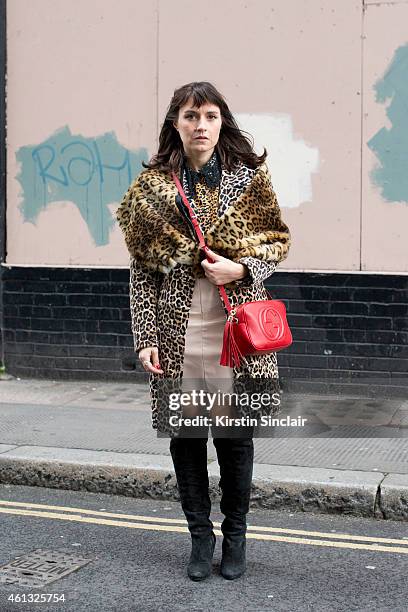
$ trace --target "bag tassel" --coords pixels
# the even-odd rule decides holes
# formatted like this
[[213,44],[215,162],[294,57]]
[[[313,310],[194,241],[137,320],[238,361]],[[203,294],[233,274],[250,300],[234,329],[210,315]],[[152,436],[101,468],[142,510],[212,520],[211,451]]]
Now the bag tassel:
[[242,354],[235,340],[233,335],[232,322],[227,321],[224,328],[223,342],[223,346],[220,361],[220,365],[232,367],[236,366],[240,368]]

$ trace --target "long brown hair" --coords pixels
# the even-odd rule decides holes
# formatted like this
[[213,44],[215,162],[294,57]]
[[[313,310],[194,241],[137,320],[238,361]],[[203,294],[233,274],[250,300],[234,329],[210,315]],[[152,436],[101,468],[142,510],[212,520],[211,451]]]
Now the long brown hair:
[[158,152],[154,155],[148,163],[142,162],[144,168],[156,169],[166,172],[174,171],[179,174],[183,160],[184,154],[183,145],[179,135],[172,123],[178,119],[179,109],[192,98],[194,105],[199,108],[206,103],[218,105],[221,113],[222,123],[218,142],[215,148],[227,170],[232,171],[237,162],[241,161],[250,168],[254,169],[263,163],[267,155],[265,147],[263,154],[259,156],[253,151],[253,140],[250,135],[239,128],[224,98],[216,88],[207,81],[188,83],[175,90],[166,114],[164,122],[160,132]]

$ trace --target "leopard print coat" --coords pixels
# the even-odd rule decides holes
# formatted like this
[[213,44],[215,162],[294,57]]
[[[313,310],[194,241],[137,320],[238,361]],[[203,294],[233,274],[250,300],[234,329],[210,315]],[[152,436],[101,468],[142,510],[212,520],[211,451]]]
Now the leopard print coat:
[[[148,374],[152,413],[152,428],[174,437],[180,428],[169,424],[168,393],[177,392],[182,379],[185,338],[196,277],[204,276],[199,253],[183,248],[191,242],[185,220],[174,205],[171,218],[166,218],[174,233],[171,253],[167,241],[146,234],[139,253],[137,243],[131,246],[125,232],[125,237],[130,254],[130,299],[131,321],[135,352],[150,346],[158,347],[160,364],[165,374]],[[219,221],[204,234],[205,242],[216,252],[246,265],[249,273],[244,279],[224,285],[231,307],[246,302],[270,299],[263,283],[275,270],[279,262],[286,258],[290,244],[289,229],[282,220],[279,207],[266,163],[256,169],[250,169],[241,163],[232,173],[223,168],[219,194]],[[261,355],[248,355],[239,367],[233,367],[234,392],[251,391],[275,393],[279,389],[276,353]],[[175,198],[177,191],[171,180],[164,173],[148,170],[141,173],[129,188],[122,201],[117,214],[118,221],[124,226],[123,220],[128,218],[135,209],[135,192],[143,191],[146,184],[154,185],[166,199]],[[245,246],[241,240],[239,251],[233,248],[238,241],[236,233],[226,234],[225,216],[233,217],[237,207],[241,214],[236,219],[237,224],[243,218],[247,220],[247,234],[256,236],[257,218],[267,215],[269,230],[263,233],[263,243]],[[154,256],[149,259],[149,242]],[[220,301],[227,316],[227,311],[220,295]],[[241,408],[242,417],[249,413]],[[175,248],[174,234],[178,240]]]

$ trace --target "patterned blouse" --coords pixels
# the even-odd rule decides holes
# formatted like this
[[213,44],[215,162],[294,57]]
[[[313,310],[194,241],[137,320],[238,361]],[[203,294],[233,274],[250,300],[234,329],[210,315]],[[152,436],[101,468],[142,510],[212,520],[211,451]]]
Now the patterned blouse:
[[191,206],[194,211],[203,234],[215,223],[221,211],[218,211],[219,201],[219,193],[221,177],[221,164],[215,151],[207,163],[198,171],[192,170],[185,157],[183,166],[182,179],[183,188]]

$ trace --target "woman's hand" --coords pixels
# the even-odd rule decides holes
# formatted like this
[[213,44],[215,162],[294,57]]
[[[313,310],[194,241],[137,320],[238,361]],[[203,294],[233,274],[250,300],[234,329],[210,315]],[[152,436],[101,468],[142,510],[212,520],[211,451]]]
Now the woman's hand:
[[164,373],[160,366],[158,356],[158,347],[147,347],[140,350],[138,355],[144,369],[147,371],[154,373]]
[[204,269],[205,274],[209,281],[216,285],[220,285],[227,284],[236,280],[240,280],[246,276],[248,272],[248,268],[243,264],[235,262],[218,254],[207,248],[206,252],[215,262],[211,263],[205,259],[200,263]]

